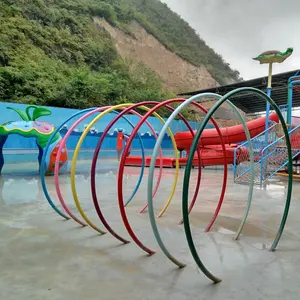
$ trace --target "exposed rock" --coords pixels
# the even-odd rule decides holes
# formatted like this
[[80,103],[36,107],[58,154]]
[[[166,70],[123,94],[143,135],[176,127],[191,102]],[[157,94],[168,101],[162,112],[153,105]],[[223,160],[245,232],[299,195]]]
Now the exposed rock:
[[162,80],[165,87],[172,91],[177,93],[203,89],[214,87],[219,85],[205,67],[197,67],[189,63],[170,51],[159,41],[136,22],[132,22],[129,28],[132,34],[132,36],[111,25],[103,19],[95,17],[94,22],[99,26],[105,29],[111,36],[114,39],[116,47],[120,55],[124,58],[130,58],[142,62],[153,70]]

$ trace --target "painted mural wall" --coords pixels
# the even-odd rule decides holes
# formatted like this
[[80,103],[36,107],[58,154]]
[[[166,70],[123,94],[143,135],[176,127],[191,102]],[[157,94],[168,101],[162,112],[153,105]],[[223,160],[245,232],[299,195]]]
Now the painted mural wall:
[[[116,114],[111,113],[104,116],[100,121],[96,123],[83,143],[83,149],[94,149],[101,134],[109,122],[114,118]],[[10,152],[13,150],[37,150],[36,141],[34,138],[25,138],[14,134],[9,136],[4,146],[4,150],[8,150]],[[48,116],[44,116],[39,120],[58,126],[68,118],[80,110],[54,107],[45,107],[51,110],[52,114]],[[103,149],[115,149],[116,143],[117,128],[123,128],[126,135],[132,133],[132,127],[124,119],[120,119],[114,126],[107,136],[103,145]],[[20,116],[12,110],[7,109],[8,106],[17,109],[25,110],[28,105],[3,102],[0,105],[0,125],[7,121],[20,121]],[[97,115],[95,114],[88,118],[76,128],[70,137],[67,144],[67,148],[71,150],[75,148],[81,133],[90,121]],[[143,144],[146,149],[154,148],[155,140],[148,127],[145,123],[138,132],[142,135]],[[170,127],[173,133],[187,130],[186,126],[182,120],[174,120]],[[150,117],[148,120],[156,131],[159,132],[163,125],[156,117]],[[163,148],[172,148],[172,144],[168,135],[166,135],[162,144]],[[66,127],[61,130],[62,137],[66,133],[68,128],[78,119],[83,115],[80,115],[73,119],[70,124],[66,124]],[[134,115],[125,115],[134,125],[139,121],[139,117]],[[140,145],[139,141],[136,137],[131,148],[135,149],[139,149]],[[191,128],[196,129],[199,127],[199,123],[195,122],[190,122]]]

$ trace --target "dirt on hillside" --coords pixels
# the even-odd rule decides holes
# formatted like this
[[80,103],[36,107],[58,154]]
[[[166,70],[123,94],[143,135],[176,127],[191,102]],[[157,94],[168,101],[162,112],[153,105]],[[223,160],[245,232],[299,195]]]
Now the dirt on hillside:
[[94,22],[99,26],[106,30],[111,36],[115,42],[115,45],[120,55],[124,58],[128,58],[142,62],[153,70],[162,80],[166,88],[176,93],[198,90],[214,87],[219,85],[204,66],[202,67],[197,67],[189,63],[170,51],[159,41],[136,22],[132,22],[129,28],[132,34],[132,36],[109,24],[108,22],[101,18],[95,17]]

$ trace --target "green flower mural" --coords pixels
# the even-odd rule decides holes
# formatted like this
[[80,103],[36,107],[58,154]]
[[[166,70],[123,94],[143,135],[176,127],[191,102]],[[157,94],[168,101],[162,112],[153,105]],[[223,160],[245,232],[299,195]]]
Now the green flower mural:
[[[10,109],[14,111],[20,116],[23,121],[34,121],[43,116],[46,116],[51,115],[51,111],[48,109],[41,107],[40,107],[33,105],[29,105],[28,107],[27,105],[25,112],[19,109],[16,109],[11,107],[7,107],[7,109]],[[30,110],[33,109],[32,117],[30,114]]]

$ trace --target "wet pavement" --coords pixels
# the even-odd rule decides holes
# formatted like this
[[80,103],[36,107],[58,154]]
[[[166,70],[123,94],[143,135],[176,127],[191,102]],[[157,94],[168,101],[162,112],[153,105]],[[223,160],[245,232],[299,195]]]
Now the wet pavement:
[[[175,257],[187,263],[187,267],[179,269],[168,260],[160,250],[153,235],[147,213],[139,214],[139,210],[146,202],[147,174],[140,189],[133,201],[126,209],[130,223],[136,234],[146,246],[158,252],[149,258],[134,242],[124,246],[108,233],[102,236],[89,227],[83,228],[72,220],[65,221],[53,211],[44,198],[40,182],[33,164],[25,177],[22,166],[8,168],[0,180],[0,299],[10,300],[49,299],[53,300],[126,299],[136,300],[189,299],[239,299],[255,300],[262,299],[299,300],[300,294],[300,217],[300,183],[294,182],[293,195],[290,213],[284,234],[276,252],[270,252],[269,248],[279,227],[284,207],[287,188],[285,179],[277,177],[265,188],[255,187],[253,203],[247,224],[239,241],[232,240],[243,216],[248,190],[246,185],[234,184],[230,176],[227,192],[220,215],[210,233],[203,233],[213,214],[221,192],[222,170],[204,170],[200,193],[195,207],[190,216],[194,240],[203,262],[212,273],[222,279],[221,283],[214,285],[198,270],[189,251],[186,241],[183,226],[178,224],[181,219],[182,170],[174,199],[163,217],[157,220],[163,240],[170,251]],[[105,162],[97,173],[97,191],[103,213],[114,230],[124,237],[129,238],[120,217],[116,191],[116,164]],[[89,170],[90,162],[81,162],[76,177],[78,195],[85,212],[91,220],[104,229],[97,216],[91,199]],[[159,212],[168,197],[174,177],[174,171],[165,169],[163,179],[155,200],[155,211]],[[126,168],[124,179],[124,199],[129,197],[137,182],[140,168]],[[64,173],[60,178],[62,193],[71,210],[79,217],[72,198],[69,175]],[[52,177],[47,177],[47,183],[51,197],[58,204]],[[197,169],[191,179],[190,194],[191,198],[195,186]]]

